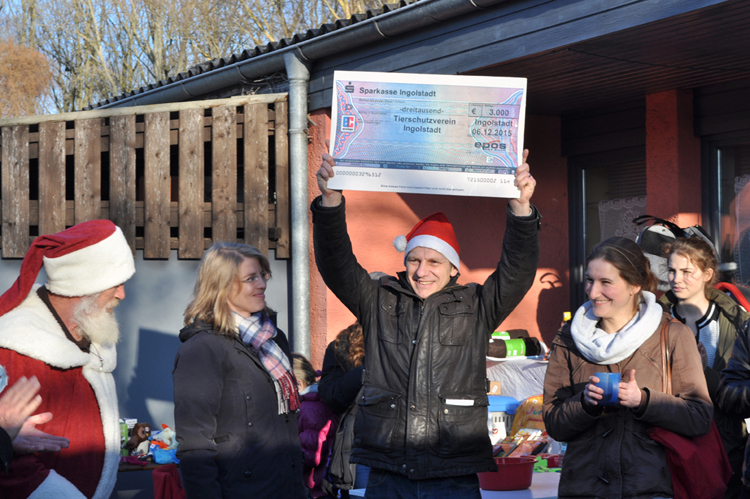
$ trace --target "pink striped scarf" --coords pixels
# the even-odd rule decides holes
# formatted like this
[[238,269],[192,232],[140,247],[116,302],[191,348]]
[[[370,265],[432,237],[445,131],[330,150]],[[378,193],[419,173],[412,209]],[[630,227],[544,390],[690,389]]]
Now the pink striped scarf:
[[276,328],[266,314],[262,312],[258,312],[249,318],[245,318],[235,313],[240,336],[243,342],[257,352],[265,368],[274,380],[278,401],[278,414],[284,414],[299,409],[297,386],[288,357],[273,339],[277,334]]

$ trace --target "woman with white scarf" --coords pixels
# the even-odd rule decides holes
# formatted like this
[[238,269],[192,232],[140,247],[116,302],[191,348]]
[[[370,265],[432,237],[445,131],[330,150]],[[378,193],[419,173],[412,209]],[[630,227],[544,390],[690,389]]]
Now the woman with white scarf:
[[[668,324],[668,348],[672,356],[672,396],[662,392],[661,329],[671,318],[654,299],[656,280],[639,246],[629,238],[613,237],[599,244],[587,258],[585,280],[589,301],[579,308],[571,322],[563,327],[554,340],[544,385],[544,421],[549,435],[556,440],[568,443],[559,488],[559,497],[653,498],[673,497],[671,478],[663,447],[648,437],[648,429],[660,426],[685,436],[701,435],[709,430],[713,408],[709,396],[695,339],[689,328],[675,321]],[[613,405],[604,405],[604,391],[597,386],[596,372],[621,373],[618,396]]]
[[304,499],[307,494],[302,478],[303,455],[298,434],[299,399],[290,361],[289,345],[285,336],[271,321],[265,299],[265,290],[271,275],[268,259],[254,247],[235,243],[216,243],[204,254],[195,288],[195,295],[185,312],[185,326],[179,334],[182,344],[176,357],[173,371],[176,433],[178,442],[177,456],[180,460],[180,475],[187,499],[275,498]]

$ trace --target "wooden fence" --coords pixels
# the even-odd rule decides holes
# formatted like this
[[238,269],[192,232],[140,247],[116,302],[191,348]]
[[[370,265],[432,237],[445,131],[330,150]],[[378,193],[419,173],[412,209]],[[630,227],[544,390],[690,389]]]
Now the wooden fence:
[[274,94],[195,102],[135,107],[0,120],[0,193],[1,245],[3,258],[22,258],[35,236],[55,233],[77,223],[98,218],[109,219],[121,227],[133,251],[143,249],[145,258],[169,259],[171,249],[177,249],[179,258],[198,259],[214,241],[239,241],[258,247],[264,254],[275,248],[277,259],[290,257],[290,229],[287,94]]

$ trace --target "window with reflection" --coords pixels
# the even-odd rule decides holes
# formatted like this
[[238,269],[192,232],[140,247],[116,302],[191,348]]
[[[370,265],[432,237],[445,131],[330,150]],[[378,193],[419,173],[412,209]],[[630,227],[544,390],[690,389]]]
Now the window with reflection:
[[738,267],[734,277],[738,283],[750,285],[750,139],[743,143],[719,146],[712,148],[713,161],[718,167],[718,203],[719,207],[718,230],[720,237],[720,259],[721,263],[735,262]]

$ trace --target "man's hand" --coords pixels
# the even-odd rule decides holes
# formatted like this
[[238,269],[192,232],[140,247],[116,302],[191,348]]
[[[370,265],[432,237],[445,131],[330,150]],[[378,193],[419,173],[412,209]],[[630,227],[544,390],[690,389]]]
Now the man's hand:
[[520,190],[520,195],[518,199],[512,199],[509,201],[511,209],[514,215],[519,216],[529,216],[532,212],[530,202],[532,196],[536,185],[536,180],[531,176],[529,166],[526,161],[528,157],[529,152],[526,148],[523,152],[523,164],[516,169],[514,185]]
[[0,425],[9,435],[11,440],[15,439],[27,419],[39,406],[42,400],[38,392],[40,388],[40,384],[36,377],[34,376],[29,379],[25,377],[21,377],[0,396]]
[[[342,200],[342,195],[340,191],[329,189],[327,186],[329,179],[334,177],[335,175],[333,167],[335,166],[335,160],[327,153],[322,154],[322,163],[316,175],[317,183],[322,195],[322,205],[330,207],[338,206]],[[329,148],[329,141],[326,139],[326,147]]]
[[619,385],[619,398],[621,406],[635,409],[640,405],[642,394],[641,389],[639,388],[635,378],[635,369],[629,371],[629,381],[626,383],[622,381]]
[[55,452],[59,451],[63,448],[68,448],[70,442],[68,438],[49,435],[34,427],[38,424],[44,424],[48,422],[52,419],[52,413],[46,412],[29,417],[23,425],[17,436],[13,441],[13,448],[16,453],[21,454],[26,454],[36,452]]

